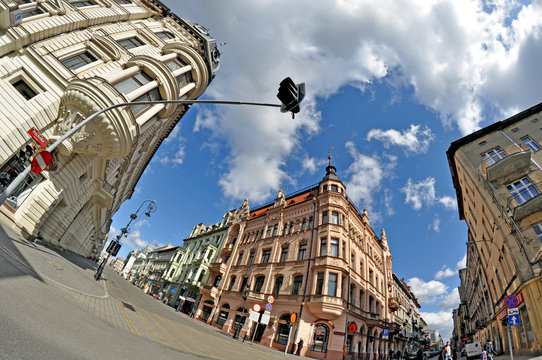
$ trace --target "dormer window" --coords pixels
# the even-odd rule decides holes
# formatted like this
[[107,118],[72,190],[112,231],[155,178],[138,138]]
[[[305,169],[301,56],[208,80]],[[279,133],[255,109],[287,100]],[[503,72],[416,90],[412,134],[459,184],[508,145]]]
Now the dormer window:
[[338,186],[336,185],[331,185],[331,191],[338,192],[339,190],[338,191]]

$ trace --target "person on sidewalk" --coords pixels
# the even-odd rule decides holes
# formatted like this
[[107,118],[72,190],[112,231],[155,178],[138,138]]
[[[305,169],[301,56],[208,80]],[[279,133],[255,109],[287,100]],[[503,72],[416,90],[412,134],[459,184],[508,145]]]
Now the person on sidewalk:
[[424,360],[424,355],[422,350],[421,347],[420,347],[417,352],[416,356],[416,360]]
[[493,349],[493,345],[491,340],[489,339],[487,339],[486,343],[484,346],[484,350],[486,351],[488,360],[493,360],[493,356],[494,354]]
[[300,340],[297,346],[296,352],[296,356],[300,356],[301,350],[303,346],[303,339],[300,339]]
[[452,351],[449,340],[447,342],[443,350],[444,360],[452,360]]

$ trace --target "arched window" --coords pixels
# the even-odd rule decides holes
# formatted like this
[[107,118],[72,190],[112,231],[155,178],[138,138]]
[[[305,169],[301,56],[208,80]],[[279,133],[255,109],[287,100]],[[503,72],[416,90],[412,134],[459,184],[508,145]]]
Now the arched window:
[[322,323],[315,324],[313,335],[311,346],[311,351],[323,352],[327,352],[327,346],[329,335],[329,330],[328,326]]
[[202,270],[198,279],[198,283],[199,282],[201,283],[206,273],[206,271],[204,270]]
[[286,345],[288,340],[289,331],[289,327],[288,323],[291,315],[287,313],[280,316],[275,341],[276,343]]

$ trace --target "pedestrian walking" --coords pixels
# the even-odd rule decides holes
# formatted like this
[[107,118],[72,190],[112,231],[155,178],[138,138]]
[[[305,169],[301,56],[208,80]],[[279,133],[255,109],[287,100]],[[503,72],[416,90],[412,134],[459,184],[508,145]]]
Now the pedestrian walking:
[[453,347],[452,350],[452,358],[453,360],[457,360],[457,351],[455,347]]
[[401,359],[401,353],[399,349],[396,353],[396,359],[399,360]]
[[482,351],[481,359],[484,360],[488,360],[487,352],[485,351],[486,350]]
[[303,346],[303,339],[300,339],[300,340],[297,346],[296,353],[297,356],[300,356],[301,350]]
[[487,339],[486,343],[484,346],[484,350],[486,351],[488,360],[493,360],[493,356],[494,354],[493,349],[493,345],[491,339]]
[[452,360],[452,349],[448,340],[443,350],[444,360]]
[[424,357],[423,352],[421,348],[422,347],[420,347],[417,352],[416,355],[416,360],[424,360]]

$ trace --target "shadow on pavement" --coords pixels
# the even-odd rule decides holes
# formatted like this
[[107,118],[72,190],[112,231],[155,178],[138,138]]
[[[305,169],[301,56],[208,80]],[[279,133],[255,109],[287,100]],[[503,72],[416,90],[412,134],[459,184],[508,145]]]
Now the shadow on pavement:
[[27,276],[29,275],[42,282],[44,281],[31,264],[23,255],[17,247],[14,242],[16,242],[24,246],[30,246],[35,248],[34,244],[30,245],[29,241],[17,239],[12,239],[5,230],[2,224],[0,224],[0,279],[5,278],[9,278],[21,276]]

